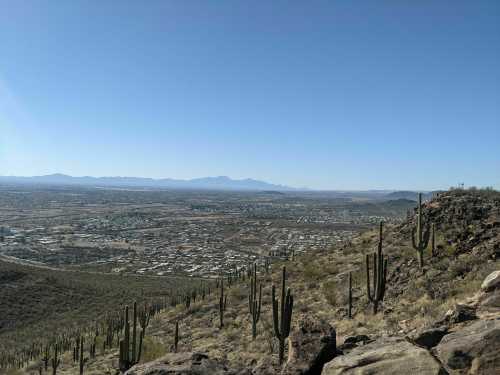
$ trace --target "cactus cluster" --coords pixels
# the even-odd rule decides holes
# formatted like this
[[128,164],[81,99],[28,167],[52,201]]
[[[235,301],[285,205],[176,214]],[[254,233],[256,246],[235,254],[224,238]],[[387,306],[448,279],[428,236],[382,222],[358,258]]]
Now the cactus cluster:
[[[125,306],[124,331],[124,339],[120,341],[119,362],[119,366],[120,370],[125,371],[140,361],[142,350],[142,346],[146,328],[149,323],[151,312],[148,308],[147,304],[145,304],[144,310],[139,313],[137,309],[137,302],[134,302],[133,306],[132,327],[132,341],[130,338],[131,329],[129,319],[129,307]],[[140,324],[141,328],[138,337],[138,323]]]

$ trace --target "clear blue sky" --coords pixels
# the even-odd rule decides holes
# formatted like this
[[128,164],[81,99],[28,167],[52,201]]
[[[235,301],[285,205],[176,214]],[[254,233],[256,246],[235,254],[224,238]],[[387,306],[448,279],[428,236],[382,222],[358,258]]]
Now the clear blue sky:
[[242,178],[249,177],[296,186],[327,189],[403,188],[420,189],[446,188],[461,182],[471,185],[500,187],[500,1],[423,0],[363,1],[150,1],[0,1],[0,175],[38,175],[58,172],[74,175],[113,175],[186,178],[220,175]]

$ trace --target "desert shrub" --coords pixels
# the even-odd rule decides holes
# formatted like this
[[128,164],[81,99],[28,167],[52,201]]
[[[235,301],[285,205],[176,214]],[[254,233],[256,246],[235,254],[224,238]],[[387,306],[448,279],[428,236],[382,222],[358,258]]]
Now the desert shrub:
[[232,286],[228,291],[228,304],[230,299],[233,302],[240,302],[248,298],[248,292],[246,286],[242,285],[243,284],[239,284],[235,286]]
[[304,266],[304,278],[306,282],[318,281],[321,277],[323,274],[321,267],[316,264],[312,262],[310,262]]
[[451,263],[449,268],[450,274],[452,278],[464,277],[465,275],[471,271],[471,263],[467,260],[469,259],[462,258],[458,258],[453,262]]
[[141,356],[141,362],[146,362],[151,361],[160,357],[166,354],[166,349],[165,345],[153,337],[149,337],[145,336],[143,343],[143,353]]
[[326,299],[328,303],[332,306],[336,306],[337,304],[337,291],[336,286],[337,288],[336,282],[332,280],[323,283],[322,288],[322,292]]

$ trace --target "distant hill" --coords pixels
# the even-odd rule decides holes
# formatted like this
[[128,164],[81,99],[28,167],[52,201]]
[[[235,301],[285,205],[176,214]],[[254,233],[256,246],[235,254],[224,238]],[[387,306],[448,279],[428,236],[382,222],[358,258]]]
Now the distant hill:
[[0,176],[0,183],[46,184],[55,185],[78,185],[95,186],[118,187],[168,188],[175,189],[199,189],[222,190],[275,191],[294,191],[298,189],[282,185],[278,185],[248,178],[239,180],[233,179],[226,176],[196,178],[188,180],[173,179],[169,178],[161,179],[157,179],[137,177],[93,177],[89,176],[75,177],[58,173],[49,175],[28,177],[10,176]]
[[[418,192],[412,191],[395,191],[385,195],[384,198],[390,200],[397,200],[401,199],[406,200],[417,201],[418,199]],[[426,192],[422,193],[422,200],[427,200],[432,198],[435,192]]]

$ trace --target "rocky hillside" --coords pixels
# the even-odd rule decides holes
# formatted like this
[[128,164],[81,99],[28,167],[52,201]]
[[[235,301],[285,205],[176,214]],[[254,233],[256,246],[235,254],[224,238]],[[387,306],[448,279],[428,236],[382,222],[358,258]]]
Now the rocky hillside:
[[[434,251],[431,255],[432,238],[422,252],[422,267],[412,243],[412,230],[418,225],[417,214],[403,224],[383,227],[381,243],[378,228],[362,234],[350,243],[286,261],[274,262],[269,273],[260,268],[257,277],[262,286],[262,309],[253,340],[248,298],[248,279],[225,289],[227,304],[224,314],[224,326],[220,328],[219,295],[191,304],[188,309],[182,304],[155,316],[148,327],[143,362],[157,358],[155,362],[142,363],[129,370],[127,374],[360,374],[500,374],[500,276],[498,260],[500,255],[500,194],[493,191],[474,191],[455,190],[438,194],[432,201],[423,203],[421,218],[423,232],[434,223]],[[276,285],[279,300],[282,266],[286,266],[286,287],[290,288],[294,299],[290,334],[286,341],[285,362],[281,367],[278,362],[278,342],[273,324],[271,285]],[[372,255],[379,245],[387,265],[385,289],[376,313],[367,295],[366,254],[370,255],[370,280],[374,277]],[[116,373],[118,352],[110,350],[85,363],[85,374]],[[79,373],[70,358],[64,358],[58,372],[64,374]],[[178,352],[174,354],[175,323],[179,322]],[[349,316],[349,273],[352,278],[352,308]]]

